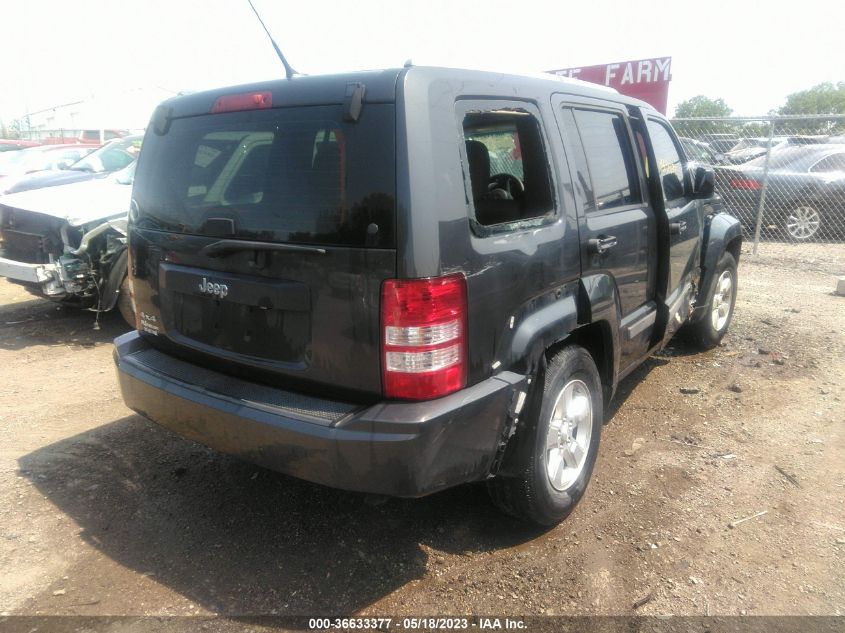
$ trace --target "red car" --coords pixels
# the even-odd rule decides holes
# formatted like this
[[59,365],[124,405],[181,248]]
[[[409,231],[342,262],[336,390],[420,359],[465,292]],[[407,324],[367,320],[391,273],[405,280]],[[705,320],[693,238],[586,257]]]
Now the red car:
[[35,147],[41,144],[37,142],[18,139],[0,139],[0,152],[14,151],[31,147]]

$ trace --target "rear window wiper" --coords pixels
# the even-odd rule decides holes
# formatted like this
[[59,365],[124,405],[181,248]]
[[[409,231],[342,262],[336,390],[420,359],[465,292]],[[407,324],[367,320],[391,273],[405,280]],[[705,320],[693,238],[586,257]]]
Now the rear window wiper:
[[280,243],[237,240],[220,240],[204,247],[200,250],[200,254],[210,257],[223,257],[235,252],[250,251],[291,251],[308,252],[318,254],[326,254],[326,249],[318,247]]

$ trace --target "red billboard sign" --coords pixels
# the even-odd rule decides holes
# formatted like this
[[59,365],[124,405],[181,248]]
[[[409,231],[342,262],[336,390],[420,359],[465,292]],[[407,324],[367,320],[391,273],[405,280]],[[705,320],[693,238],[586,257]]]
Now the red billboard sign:
[[548,71],[553,74],[575,78],[611,87],[626,95],[646,101],[662,113],[666,114],[669,84],[671,77],[671,57],[664,57],[573,68]]

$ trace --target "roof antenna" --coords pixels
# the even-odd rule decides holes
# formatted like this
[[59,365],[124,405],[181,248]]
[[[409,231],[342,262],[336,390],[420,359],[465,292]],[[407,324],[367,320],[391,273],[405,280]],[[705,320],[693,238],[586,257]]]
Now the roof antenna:
[[259,14],[255,8],[251,0],[247,0],[247,1],[252,9],[265,32],[270,40],[273,47],[277,55],[280,59],[285,69],[286,77],[289,81],[292,79],[294,75],[298,74],[290,65],[283,54],[279,47],[267,28]]

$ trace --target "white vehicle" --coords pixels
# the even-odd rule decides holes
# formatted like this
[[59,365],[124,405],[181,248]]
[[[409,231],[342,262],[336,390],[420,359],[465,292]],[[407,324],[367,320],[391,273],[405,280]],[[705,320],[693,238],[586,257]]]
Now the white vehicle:
[[117,307],[127,321],[134,326],[134,316],[127,280],[126,226],[135,169],[135,163],[107,178],[38,189],[0,196],[0,276],[22,285],[35,294],[52,299],[75,304],[97,312],[105,312]]

